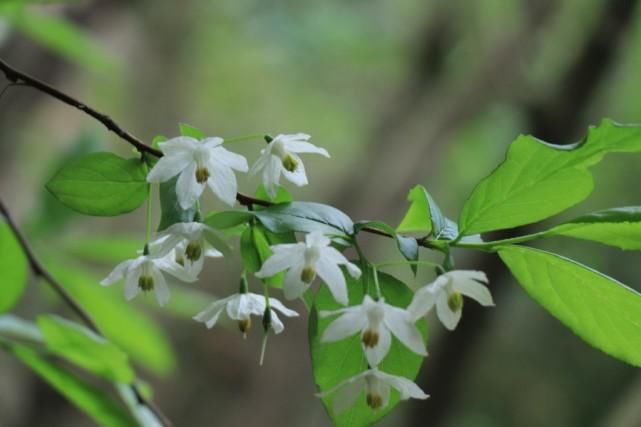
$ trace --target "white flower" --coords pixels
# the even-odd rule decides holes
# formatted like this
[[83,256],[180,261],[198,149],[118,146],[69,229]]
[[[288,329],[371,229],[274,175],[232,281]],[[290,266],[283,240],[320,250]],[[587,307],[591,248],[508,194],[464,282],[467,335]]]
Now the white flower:
[[127,260],[117,265],[111,273],[99,283],[103,286],[108,286],[125,277],[125,298],[129,300],[133,299],[141,290],[146,292],[153,290],[160,306],[164,305],[168,302],[170,294],[166,279],[161,272],[165,272],[185,282],[192,282],[196,279],[189,274],[179,265],[165,256],[163,257],[156,255],[141,255],[134,259]]
[[361,275],[360,269],[355,265],[351,263],[337,250],[330,246],[331,241],[319,231],[306,234],[304,243],[286,244],[275,245],[271,247],[273,254],[264,263],[261,268],[255,275],[260,278],[270,277],[279,272],[288,269],[285,276],[283,290],[286,298],[291,299],[300,297],[318,274],[327,285],[336,301],[343,305],[348,304],[348,296],[346,282],[339,265],[344,265],[352,277],[357,278]]
[[412,301],[408,308],[412,319],[415,320],[425,315],[435,306],[437,315],[439,319],[447,329],[451,330],[455,329],[462,315],[463,295],[472,298],[484,306],[490,306],[494,305],[489,289],[481,283],[489,283],[486,274],[480,271],[462,270],[455,270],[440,275],[430,284],[416,291]]
[[308,183],[303,162],[296,153],[317,153],[329,158],[329,154],[325,149],[317,147],[309,142],[310,136],[302,133],[288,135],[277,135],[272,141],[268,143],[267,148],[261,150],[261,154],[259,158],[250,170],[250,174],[255,174],[262,169],[263,173],[263,184],[266,191],[272,198],[276,196],[281,173],[283,174],[286,179],[298,186],[303,186]]
[[[230,319],[238,321],[239,328],[244,335],[251,326],[251,315],[263,315],[266,307],[265,300],[265,296],[253,293],[245,292],[241,292],[213,302],[205,309],[193,318],[200,322],[204,322],[208,328],[212,328],[219,320],[221,314],[226,313]],[[274,298],[269,298],[271,321],[271,326],[275,333],[279,333],[283,331],[284,325],[276,314],[276,310],[289,317],[297,317],[298,313],[285,307],[280,301]]]
[[373,409],[382,409],[388,405],[390,398],[390,392],[391,388],[398,390],[401,400],[406,400],[410,398],[421,399],[426,399],[430,396],[425,394],[414,382],[404,377],[392,375],[383,372],[374,367],[342,382],[331,389],[327,391],[317,394],[317,396],[323,398],[335,392],[337,392],[333,399],[333,407],[335,413],[340,413],[352,406],[360,396],[362,389],[365,393],[366,404]]
[[186,223],[180,222],[172,225],[160,233],[158,239],[149,245],[160,253],[173,253],[174,260],[179,264],[185,267],[188,272],[194,276],[198,276],[202,270],[205,257],[223,257],[222,253],[212,247],[226,248],[226,244],[214,229],[202,223],[196,222],[190,222]]
[[427,355],[421,334],[413,321],[409,317],[409,313],[405,310],[385,303],[383,299],[375,301],[366,294],[362,304],[332,311],[321,311],[319,316],[324,317],[340,314],[340,316],[327,327],[322,335],[321,342],[331,342],[340,340],[360,332],[363,349],[370,366],[377,366],[383,359],[390,349],[392,334],[398,338],[404,345],[414,352],[422,356]]
[[222,147],[223,139],[218,137],[206,138],[200,141],[190,137],[180,136],[160,143],[159,148],[164,154],[148,174],[147,181],[151,183],[157,183],[166,181],[179,174],[176,187],[176,193],[180,206],[184,209],[190,208],[200,198],[206,183],[218,198],[228,205],[233,206],[236,200],[237,184],[233,170],[248,172],[248,165],[246,159],[240,155],[229,151]]

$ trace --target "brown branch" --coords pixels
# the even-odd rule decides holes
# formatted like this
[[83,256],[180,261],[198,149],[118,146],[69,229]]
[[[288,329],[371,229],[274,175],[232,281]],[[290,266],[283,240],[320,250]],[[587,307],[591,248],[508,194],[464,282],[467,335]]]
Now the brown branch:
[[[71,309],[82,321],[88,328],[99,336],[104,337],[96,324],[89,315],[71,296],[60,283],[49,272],[38,259],[14,220],[11,215],[4,202],[0,198],[0,212],[17,240],[28,261],[30,268],[34,275],[44,280],[54,291]],[[171,427],[172,423],[168,419],[155,404],[145,399],[135,385],[130,385],[131,389],[135,395],[139,403],[148,407],[165,427]]]

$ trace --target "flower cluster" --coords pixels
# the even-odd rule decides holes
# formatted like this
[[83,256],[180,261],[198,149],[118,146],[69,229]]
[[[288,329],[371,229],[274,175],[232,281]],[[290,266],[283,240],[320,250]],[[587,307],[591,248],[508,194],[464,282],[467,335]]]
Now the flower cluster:
[[[442,273],[431,283],[417,290],[407,308],[386,303],[378,286],[378,272],[360,254],[362,264],[372,269],[377,286],[374,295],[366,292],[359,304],[350,305],[346,274],[357,280],[363,275],[360,267],[351,262],[333,245],[332,237],[318,230],[306,233],[300,242],[270,245],[271,254],[253,275],[264,281],[282,272],[284,298],[291,300],[304,297],[318,276],[341,308],[334,310],[319,310],[320,318],[334,317],[322,333],[320,343],[331,343],[357,335],[369,368],[319,394],[319,398],[332,395],[335,413],[347,409],[364,393],[367,405],[375,410],[387,407],[392,389],[397,390],[401,399],[427,399],[427,395],[410,379],[384,372],[381,367],[395,340],[412,352],[423,357],[427,356],[423,337],[416,323],[435,307],[437,316],[448,330],[454,329],[460,320],[465,295],[485,306],[493,305],[485,274],[477,271],[451,271]],[[207,186],[222,203],[233,206],[237,197],[237,182],[235,172],[262,173],[263,188],[272,199],[276,197],[281,176],[299,187],[307,184],[306,172],[299,153],[314,153],[329,157],[327,151],[311,144],[309,135],[300,133],[266,138],[267,144],[251,169],[244,157],[223,147],[224,139],[216,137],[199,140],[184,135],[158,144],[163,155],[146,175],[148,183],[161,183],[177,177],[175,186],[177,205],[184,210],[199,209],[199,200]],[[201,216],[190,222],[177,222],[158,233],[155,240],[147,242],[137,258],[122,262],[100,283],[105,287],[125,278],[125,299],[131,300],[140,292],[154,291],[159,305],[166,305],[170,296],[169,283],[174,281],[195,282],[202,271],[205,259],[225,256],[227,252],[226,240],[213,228],[196,220]],[[279,315],[296,318],[298,314],[270,295],[266,286],[262,295],[250,292],[246,272],[242,271],[238,293],[215,300],[193,317],[211,329],[222,317],[235,321],[244,337],[252,325],[252,316],[261,316],[264,333],[263,355],[268,331],[278,334],[285,330]]]

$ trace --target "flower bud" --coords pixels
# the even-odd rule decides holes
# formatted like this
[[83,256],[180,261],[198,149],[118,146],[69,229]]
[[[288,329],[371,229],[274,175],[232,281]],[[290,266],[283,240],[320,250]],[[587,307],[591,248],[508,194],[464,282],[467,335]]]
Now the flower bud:
[[448,297],[448,301],[447,299],[448,306],[452,311],[456,312],[461,310],[464,302],[463,297],[459,292],[452,292]]
[[193,262],[197,261],[202,255],[202,248],[203,250],[201,243],[197,241],[190,241],[187,246],[185,252],[186,258]]
[[304,283],[308,284],[312,283],[316,276],[316,270],[312,267],[305,267],[302,271],[301,275],[301,279]]
[[138,286],[141,290],[145,292],[153,290],[154,286],[154,282],[152,277],[149,275],[145,274],[141,274],[139,277],[138,282]]

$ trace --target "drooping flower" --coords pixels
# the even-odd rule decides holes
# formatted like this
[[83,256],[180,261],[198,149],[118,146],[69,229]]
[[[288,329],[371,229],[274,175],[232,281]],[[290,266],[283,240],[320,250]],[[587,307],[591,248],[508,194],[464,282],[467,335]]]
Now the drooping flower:
[[237,183],[233,170],[244,172],[248,172],[248,165],[245,157],[222,148],[223,139],[218,137],[206,138],[200,141],[190,137],[182,136],[159,143],[159,148],[164,154],[148,174],[147,181],[151,183],[165,182],[178,174],[176,193],[180,206],[184,209],[190,208],[198,199],[207,184],[219,199],[230,206],[234,205],[236,199]]
[[437,316],[442,323],[448,330],[454,330],[459,322],[462,314],[463,302],[463,295],[473,299],[484,306],[493,306],[494,302],[489,290],[483,283],[488,284],[487,276],[482,271],[460,270],[454,270],[440,275],[431,283],[416,291],[412,301],[408,308],[411,318],[415,320],[426,315],[435,305]]
[[214,247],[227,251],[227,245],[214,229],[200,222],[180,222],[172,225],[161,232],[158,239],[149,245],[156,247],[159,253],[168,253],[173,250],[174,258],[177,263],[185,267],[192,275],[197,276],[202,270],[205,257],[221,257],[224,255],[218,250],[214,249]]
[[[222,314],[226,314],[229,318],[238,322],[239,329],[245,335],[251,326],[251,315],[261,316],[265,313],[266,305],[265,296],[258,294],[247,292],[241,292],[215,301],[194,317],[194,319],[200,322],[204,322],[208,328],[212,328],[218,321]],[[284,330],[284,326],[276,312],[277,311],[288,317],[297,317],[298,313],[286,307],[278,300],[274,298],[269,298],[270,316],[270,325],[274,332],[278,334]]]
[[357,278],[361,275],[360,269],[355,265],[351,263],[337,250],[330,246],[331,240],[320,232],[316,231],[305,235],[305,242],[275,245],[271,247],[273,253],[264,263],[261,268],[255,275],[261,278],[266,278],[284,270],[288,270],[284,279],[283,290],[286,298],[291,299],[300,297],[310,285],[317,275],[326,283],[336,301],[343,305],[348,304],[348,295],[345,279],[339,265],[344,265],[352,277]]
[[320,311],[321,318],[340,314],[325,330],[321,338],[321,342],[329,342],[338,341],[360,332],[362,346],[367,359],[370,366],[377,366],[387,354],[391,345],[391,335],[395,336],[407,347],[414,352],[422,356],[427,355],[422,337],[420,332],[406,310],[385,303],[383,299],[376,301],[366,295],[363,300],[362,304],[331,311]]
[[363,392],[365,393],[365,399],[368,406],[375,410],[384,408],[389,404],[391,387],[395,389],[399,392],[401,400],[406,400],[410,398],[421,399],[426,399],[430,396],[425,394],[414,382],[404,377],[400,376],[391,375],[381,371],[374,367],[363,372],[340,383],[334,387],[324,392],[317,394],[318,397],[323,398],[334,393],[336,393],[332,401],[332,405],[335,413],[340,413],[352,406]]
[[310,135],[299,133],[296,134],[286,135],[279,134],[269,142],[266,148],[261,150],[261,154],[259,158],[250,170],[250,174],[255,174],[262,170],[262,180],[266,191],[272,198],[276,196],[281,174],[288,180],[298,186],[303,186],[308,183],[304,165],[297,153],[317,153],[329,158],[329,154],[325,149],[317,147],[309,142]]
[[153,255],[143,254],[134,259],[127,260],[117,265],[111,273],[99,283],[103,286],[108,286],[118,281],[124,277],[125,281],[124,293],[127,300],[130,300],[137,296],[140,291],[147,292],[153,290],[160,306],[165,305],[169,301],[170,294],[166,279],[163,274],[163,271],[178,279],[185,282],[192,282],[197,279],[191,275],[181,266],[164,254],[155,254]]

